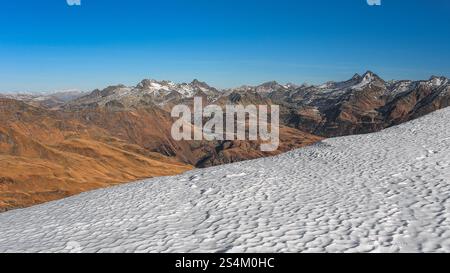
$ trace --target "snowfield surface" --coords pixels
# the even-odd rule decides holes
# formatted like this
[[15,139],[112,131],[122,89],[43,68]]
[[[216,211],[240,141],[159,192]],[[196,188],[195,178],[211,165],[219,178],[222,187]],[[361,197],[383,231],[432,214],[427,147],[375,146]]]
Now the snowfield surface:
[[158,178],[86,193],[70,198],[26,209],[0,213],[0,252],[263,252],[450,252],[450,108],[446,108],[414,121],[373,134],[328,139],[316,145],[274,157],[192,171],[181,176]]

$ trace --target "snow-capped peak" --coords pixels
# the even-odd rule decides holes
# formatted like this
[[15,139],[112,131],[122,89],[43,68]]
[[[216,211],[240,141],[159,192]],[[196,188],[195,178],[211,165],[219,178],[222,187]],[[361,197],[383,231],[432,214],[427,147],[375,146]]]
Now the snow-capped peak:
[[174,88],[175,84],[169,81],[159,81],[151,79],[143,79],[136,87],[136,89],[140,89],[159,90],[164,90],[169,91],[173,86]]
[[381,80],[381,78],[377,75],[374,73],[370,71],[368,71],[362,76],[362,80],[369,83],[377,80]]
[[448,79],[444,77],[432,76],[429,81],[429,82],[431,85],[436,87],[439,86],[443,85],[448,83]]
[[[368,85],[378,83],[383,84],[384,82],[379,76],[374,73],[370,71],[367,71],[363,76],[358,78],[360,82],[354,86],[353,87],[352,89],[360,90],[361,89]],[[356,79],[355,76],[356,76],[355,74],[354,79]]]

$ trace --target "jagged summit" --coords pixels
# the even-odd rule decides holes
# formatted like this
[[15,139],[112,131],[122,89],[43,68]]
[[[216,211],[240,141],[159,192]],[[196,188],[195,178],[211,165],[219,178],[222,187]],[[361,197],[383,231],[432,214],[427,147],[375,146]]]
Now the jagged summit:
[[269,81],[264,83],[258,86],[262,87],[272,87],[277,86],[280,84],[276,81]]
[[369,85],[375,85],[379,87],[385,87],[385,81],[382,79],[376,74],[370,71],[367,71],[367,72],[363,74],[363,76],[358,79],[359,82],[354,86],[351,88],[356,89],[362,89]]
[[360,80],[362,78],[360,74],[356,73],[355,73],[353,77],[352,76],[351,80]]
[[363,74],[362,78],[365,80],[370,81],[375,81],[377,80],[385,82],[383,81],[385,80],[380,79],[382,78],[378,76],[378,75],[373,72],[369,70],[368,72],[367,70],[367,72]]
[[440,86],[448,83],[449,79],[443,76],[432,76],[431,78],[430,76],[429,83],[430,81],[433,86]]
[[205,82],[201,81],[197,79],[194,79],[191,83],[191,85],[200,86],[207,87],[211,87]]

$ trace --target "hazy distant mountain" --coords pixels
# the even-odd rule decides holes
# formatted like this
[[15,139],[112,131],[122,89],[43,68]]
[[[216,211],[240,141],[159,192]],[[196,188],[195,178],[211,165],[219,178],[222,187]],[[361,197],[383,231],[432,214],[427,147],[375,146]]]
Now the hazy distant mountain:
[[12,94],[14,93],[6,94],[0,94],[0,98],[8,98],[23,101],[29,104],[36,106],[40,106],[48,108],[53,108],[61,106],[67,102],[75,99],[86,94],[80,91],[62,91],[60,92],[56,92],[47,94],[43,93],[20,93]]

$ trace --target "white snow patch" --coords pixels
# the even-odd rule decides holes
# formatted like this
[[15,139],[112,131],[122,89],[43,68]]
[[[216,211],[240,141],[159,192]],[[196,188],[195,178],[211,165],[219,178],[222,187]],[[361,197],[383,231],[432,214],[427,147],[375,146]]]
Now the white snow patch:
[[225,177],[230,178],[237,177],[241,177],[246,175],[246,173],[240,173],[238,174],[230,174],[225,176]]
[[180,176],[156,178],[111,188],[84,193],[73,197],[29,208],[0,214],[0,252],[242,252],[450,252],[450,146],[448,125],[450,118],[450,107],[411,122],[373,134],[328,139],[318,144],[274,157],[192,171]]
[[375,78],[374,78],[373,74],[369,73],[367,73],[364,77],[360,83],[352,87],[352,89],[359,90],[360,90],[364,87],[373,82]]

